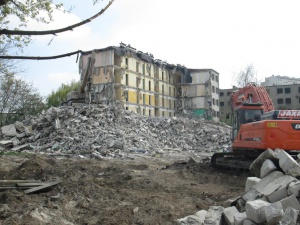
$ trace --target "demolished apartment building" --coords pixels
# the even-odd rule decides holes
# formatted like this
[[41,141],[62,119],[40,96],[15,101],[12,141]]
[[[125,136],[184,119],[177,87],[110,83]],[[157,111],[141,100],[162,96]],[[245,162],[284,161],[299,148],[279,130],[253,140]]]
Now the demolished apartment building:
[[215,117],[219,117],[219,99],[218,95],[219,85],[218,73],[211,69],[189,69],[184,66],[171,64],[154,58],[152,54],[144,53],[122,43],[118,47],[112,46],[107,48],[84,52],[81,55],[79,66],[79,71],[81,75],[81,93],[85,93],[86,97],[91,102],[101,103],[123,102],[125,109],[133,111],[145,116],[158,116],[171,117],[178,113],[187,113],[194,114],[198,116],[210,115]]

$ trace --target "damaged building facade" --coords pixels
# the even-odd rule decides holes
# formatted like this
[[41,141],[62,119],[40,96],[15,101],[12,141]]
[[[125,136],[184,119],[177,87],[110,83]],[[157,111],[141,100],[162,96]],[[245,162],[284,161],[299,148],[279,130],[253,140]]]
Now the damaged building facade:
[[174,116],[178,113],[188,113],[200,116],[210,115],[214,117],[219,117],[219,101],[218,94],[219,84],[218,73],[211,69],[189,69],[184,66],[171,64],[154,58],[152,54],[144,53],[135,49],[128,45],[121,43],[119,47],[112,46],[102,49],[96,49],[92,51],[84,52],[80,55],[79,70],[81,77],[81,92],[89,102],[101,103],[121,102],[124,104],[124,108],[147,116],[159,116],[170,117]]

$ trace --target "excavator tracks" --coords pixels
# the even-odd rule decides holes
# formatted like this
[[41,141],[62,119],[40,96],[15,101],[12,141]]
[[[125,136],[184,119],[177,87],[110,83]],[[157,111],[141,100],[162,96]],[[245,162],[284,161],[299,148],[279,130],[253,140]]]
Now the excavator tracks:
[[263,152],[259,151],[254,151],[250,153],[248,151],[246,152],[236,152],[220,153],[216,153],[212,156],[211,161],[212,166],[215,168],[233,168],[244,169],[249,170],[251,163]]

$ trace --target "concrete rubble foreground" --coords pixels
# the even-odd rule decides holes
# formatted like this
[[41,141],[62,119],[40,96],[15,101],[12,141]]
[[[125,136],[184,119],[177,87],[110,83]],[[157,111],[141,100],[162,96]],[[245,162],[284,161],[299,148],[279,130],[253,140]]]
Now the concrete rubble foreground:
[[160,117],[147,117],[125,110],[119,105],[112,106],[92,107],[79,108],[67,107],[51,108],[37,116],[28,116],[24,121],[2,127],[1,132],[0,150],[5,151],[20,151],[50,154],[57,155],[75,155],[82,158],[94,158],[101,159],[107,157],[131,157],[135,154],[162,154],[168,150],[177,151],[206,152],[211,152],[223,148],[228,148],[230,140],[229,133],[229,127],[223,124],[214,122],[210,122],[198,119],[191,119],[183,117],[164,118]]
[[[218,212],[222,212],[222,217],[219,216],[211,217],[211,206],[205,214],[205,210],[201,210],[201,215],[202,219],[197,218],[197,213],[193,216],[194,220],[193,221],[178,219],[175,223],[179,225],[194,225],[215,224],[238,225],[247,225],[264,224],[273,225],[277,224],[284,225],[294,225],[299,224],[298,216],[300,209],[299,199],[300,185],[300,172],[300,166],[297,161],[282,149],[273,150],[269,149],[262,153],[251,165],[250,170],[253,174],[260,177],[248,177],[245,187],[245,193],[233,201],[229,207],[213,206],[214,208],[218,209]],[[184,218],[189,218],[192,216],[188,216]],[[209,220],[209,223],[204,222]]]

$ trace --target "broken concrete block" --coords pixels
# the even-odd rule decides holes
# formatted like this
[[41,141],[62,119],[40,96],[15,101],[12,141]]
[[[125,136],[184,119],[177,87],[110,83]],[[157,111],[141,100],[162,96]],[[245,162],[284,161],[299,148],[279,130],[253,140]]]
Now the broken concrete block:
[[9,149],[13,147],[13,142],[11,141],[0,141],[0,146],[6,149]]
[[291,207],[288,207],[284,213],[284,215],[280,222],[280,225],[296,225],[299,212],[299,211]]
[[259,192],[255,189],[254,188],[250,188],[249,191],[248,191],[244,194],[242,195],[242,199],[247,202],[248,201],[252,201],[260,198],[263,197],[263,194]]
[[197,218],[198,217],[201,224],[201,225],[204,224],[205,217],[207,213],[207,211],[205,210],[201,210],[197,212],[196,213]]
[[299,211],[300,211],[300,205],[295,195],[292,195],[288,197],[281,200],[280,201],[282,205],[284,211],[289,207],[291,207]]
[[256,201],[251,201],[247,202],[245,207],[246,211],[247,218],[255,222],[256,223],[261,223],[266,221],[265,208],[265,207],[270,205],[271,204],[262,200],[254,200]]
[[225,208],[223,212],[224,221],[226,225],[234,225],[234,216],[236,213],[240,213],[239,212],[236,207],[232,206],[232,207]]
[[266,159],[262,165],[260,172],[260,177],[262,178],[266,176],[268,174],[276,170],[277,170],[277,168],[273,162],[269,159]]
[[9,136],[16,136],[17,134],[14,124],[12,124],[5,126],[1,127],[1,129],[2,135]]
[[277,202],[270,204],[271,205],[265,207],[265,213],[268,225],[274,225],[278,223],[282,218],[284,214],[283,209],[281,203],[282,202]]
[[291,182],[288,186],[287,194],[290,195],[295,195],[296,197],[300,197],[300,181],[298,180],[296,181]]
[[241,213],[238,213],[234,214],[234,225],[243,225],[244,220],[248,219],[247,218],[247,216],[245,212]]
[[263,153],[259,155],[259,157],[255,159],[255,161],[251,164],[249,169],[251,173],[258,177],[260,176],[260,172],[262,165],[266,159],[268,159],[276,161],[278,160],[276,156],[276,154],[273,150],[269,149],[263,152]]
[[244,219],[243,225],[256,225],[256,223],[248,219],[246,219],[245,221]]
[[205,217],[204,224],[209,225],[222,225],[222,214],[224,210],[224,208],[220,206],[211,206],[207,212],[206,216]]
[[265,187],[267,185],[272,181],[280,177],[284,176],[284,174],[283,173],[278,171],[273,171],[275,172],[272,172],[267,175],[263,178],[256,184],[251,187],[259,192],[261,192]]
[[187,216],[183,218],[176,220],[175,223],[177,225],[202,225],[202,224],[198,216],[192,215],[188,216]]
[[279,164],[282,170],[287,174],[289,174],[296,177],[296,176],[300,176],[300,167],[298,163],[285,151],[281,149],[276,149],[275,151],[279,160]]
[[287,197],[287,187],[291,181],[296,181],[296,177],[295,179],[294,177],[287,175],[284,176],[280,177],[272,181],[268,184],[265,186],[266,187],[259,192],[263,194],[264,194],[271,203],[278,201],[286,197]]
[[22,144],[24,145],[20,145],[12,148],[11,151],[21,151],[27,148],[29,144]]
[[245,192],[249,191],[250,188],[254,185],[258,183],[261,179],[256,177],[248,177],[246,181],[245,188]]

